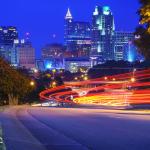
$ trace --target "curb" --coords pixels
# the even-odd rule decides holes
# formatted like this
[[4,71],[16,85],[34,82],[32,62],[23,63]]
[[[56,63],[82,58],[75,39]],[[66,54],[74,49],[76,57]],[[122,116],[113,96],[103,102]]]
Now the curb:
[[0,125],[0,150],[6,150],[6,149],[2,135],[2,129]]

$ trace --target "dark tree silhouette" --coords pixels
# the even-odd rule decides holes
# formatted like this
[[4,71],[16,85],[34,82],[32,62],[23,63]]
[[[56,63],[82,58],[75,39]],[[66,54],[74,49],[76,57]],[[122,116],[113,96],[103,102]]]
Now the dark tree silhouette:
[[141,6],[138,11],[139,17],[140,15],[140,21],[139,19],[140,25],[140,26],[136,28],[135,35],[136,38],[134,42],[136,46],[137,46],[140,53],[145,56],[146,59],[150,59],[150,0],[139,0],[139,1],[141,5]]
[[1,95],[0,96],[2,96],[1,99],[5,96],[5,98],[7,98],[9,104],[12,105],[16,105],[21,102],[22,98],[30,92],[34,87],[30,85],[31,80],[22,74],[20,73],[12,67],[7,63],[0,58],[0,91]]

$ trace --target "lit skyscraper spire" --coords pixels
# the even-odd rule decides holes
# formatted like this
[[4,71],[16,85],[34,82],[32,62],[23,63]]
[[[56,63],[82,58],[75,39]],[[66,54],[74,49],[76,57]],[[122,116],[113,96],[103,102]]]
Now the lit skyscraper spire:
[[73,18],[69,8],[68,9],[65,19],[72,19]]
[[93,14],[94,16],[95,14],[95,16],[99,14],[98,5],[97,7],[96,5],[95,10]]

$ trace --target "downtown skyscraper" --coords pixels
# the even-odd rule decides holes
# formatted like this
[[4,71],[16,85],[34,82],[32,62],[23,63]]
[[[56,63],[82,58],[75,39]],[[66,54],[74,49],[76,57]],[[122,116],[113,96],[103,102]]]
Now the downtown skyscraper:
[[76,21],[74,21],[71,12],[69,8],[65,17],[65,33],[64,37],[66,48],[67,46],[67,51],[72,52],[72,56],[75,57],[84,57],[82,56],[88,57],[91,49],[91,27],[90,22]]
[[136,55],[134,50],[131,49],[131,44],[134,39],[134,35],[132,32],[120,31],[116,31],[115,27],[115,23],[114,16],[109,6],[96,6],[94,11],[92,15],[92,19],[91,22],[87,22],[75,21],[74,20],[70,11],[70,9],[69,8],[65,17],[65,32],[64,36],[65,44],[67,51],[69,51],[71,55],[67,56],[74,57],[89,57],[91,62],[92,66],[98,64],[105,63],[106,61],[113,60],[119,61],[122,60],[129,61],[133,61],[137,60],[136,57],[132,58],[133,59],[129,58]]
[[95,10],[93,13],[92,20],[92,29],[91,34],[92,40],[92,44],[90,56],[98,58],[100,62],[104,62],[108,60],[113,60],[114,58],[114,40],[115,30],[114,17],[109,7],[107,6],[101,7],[96,5]]

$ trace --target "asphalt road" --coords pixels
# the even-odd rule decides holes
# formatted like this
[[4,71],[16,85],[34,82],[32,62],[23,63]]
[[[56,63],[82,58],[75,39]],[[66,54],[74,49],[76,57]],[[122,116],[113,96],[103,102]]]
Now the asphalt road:
[[0,121],[2,125],[3,129],[4,139],[7,149],[8,150],[150,150],[150,115],[136,112],[134,113],[126,111],[114,110],[97,109],[77,108],[35,108],[27,106],[20,107],[6,108],[5,111],[0,113]]

